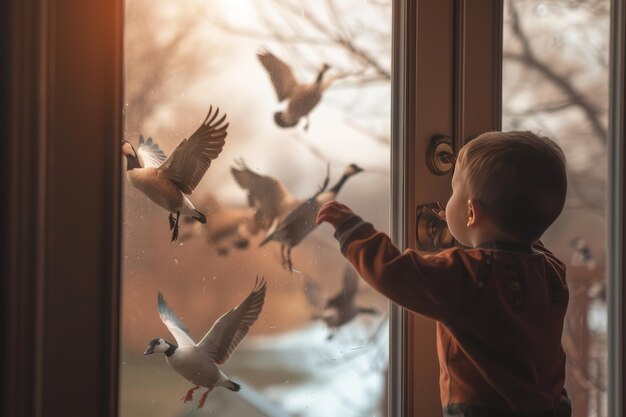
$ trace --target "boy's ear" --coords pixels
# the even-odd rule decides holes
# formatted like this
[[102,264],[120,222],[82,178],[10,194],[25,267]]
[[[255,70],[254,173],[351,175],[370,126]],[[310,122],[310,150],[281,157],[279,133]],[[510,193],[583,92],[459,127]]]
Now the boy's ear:
[[476,201],[470,198],[467,202],[467,219],[468,217],[467,226],[468,228],[473,226],[477,224],[477,222],[481,222],[483,219],[485,214],[482,206]]

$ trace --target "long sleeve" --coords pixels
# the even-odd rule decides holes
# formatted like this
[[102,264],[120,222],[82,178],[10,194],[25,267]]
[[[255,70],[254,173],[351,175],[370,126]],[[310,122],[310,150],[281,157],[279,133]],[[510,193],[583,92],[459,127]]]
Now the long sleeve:
[[375,289],[403,307],[437,320],[437,349],[440,366],[440,393],[443,406],[473,405],[495,410],[514,410],[529,414],[552,409],[562,400],[561,393],[565,378],[565,356],[561,341],[564,319],[569,297],[563,265],[540,243],[534,244],[533,251],[490,248],[455,248],[434,254],[423,255],[413,250],[400,251],[385,234],[379,232],[355,214],[339,225],[335,234],[344,256],[352,263],[363,279]]
[[452,320],[464,307],[465,296],[470,287],[476,287],[475,280],[471,279],[471,272],[480,261],[455,248],[431,255],[421,255],[416,251],[408,249],[402,252],[393,244],[388,236],[378,231],[369,223],[364,222],[360,217],[353,215],[340,225],[335,233],[335,237],[340,243],[342,253],[352,264],[364,280],[380,293],[402,306],[422,315],[444,322]]

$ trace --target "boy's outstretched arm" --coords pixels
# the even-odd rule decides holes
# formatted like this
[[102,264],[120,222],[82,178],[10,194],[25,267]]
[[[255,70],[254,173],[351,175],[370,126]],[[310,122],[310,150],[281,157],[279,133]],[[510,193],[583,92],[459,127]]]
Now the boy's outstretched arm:
[[393,244],[388,236],[376,230],[371,224],[364,221],[346,206],[334,200],[320,207],[316,223],[328,222],[336,229],[335,238],[339,241],[342,253],[352,264],[362,277],[375,289],[393,301],[413,311],[443,322],[450,320],[464,307],[464,294],[472,284],[467,278],[466,266],[471,260],[464,256],[456,248],[436,254],[421,256],[416,251],[408,249],[403,253]]

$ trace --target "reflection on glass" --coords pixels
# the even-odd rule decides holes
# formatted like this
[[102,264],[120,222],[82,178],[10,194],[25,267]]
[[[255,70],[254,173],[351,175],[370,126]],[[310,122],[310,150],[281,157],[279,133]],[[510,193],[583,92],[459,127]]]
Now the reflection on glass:
[[[170,0],[127,0],[125,36],[125,133],[127,162],[162,170],[194,207],[161,205],[161,194],[146,192],[147,183],[125,181],[124,260],[123,281],[121,391],[121,417],[218,415],[223,416],[386,416],[386,393],[388,302],[361,282],[341,255],[329,225],[317,227],[313,221],[320,203],[336,198],[347,203],[385,232],[389,225],[389,149],[391,2],[366,0],[308,2],[281,0],[191,0],[183,4]],[[206,387],[190,392],[198,382],[166,362],[164,353],[173,346],[181,353],[189,337],[198,343],[216,320],[216,327],[240,329],[236,336],[211,330],[214,340],[226,338],[217,367],[231,382],[216,387],[202,400]],[[212,105],[229,125],[219,153],[213,145],[190,145]],[[238,305],[250,314],[238,321],[218,318]],[[253,290],[262,276],[267,287],[263,300]],[[165,169],[166,157],[179,160]],[[205,152],[214,152],[207,166]],[[140,137],[145,138],[140,152]]]
[[571,298],[563,336],[563,344],[568,356],[566,387],[572,399],[574,417],[607,417],[607,324],[605,258],[606,254],[606,219],[607,165],[609,0],[588,0],[573,2],[526,0],[509,1],[505,2],[504,27],[503,102],[503,130],[537,130],[557,141],[563,149],[568,160],[569,190],[565,208],[559,219],[546,233],[543,240],[567,266]]

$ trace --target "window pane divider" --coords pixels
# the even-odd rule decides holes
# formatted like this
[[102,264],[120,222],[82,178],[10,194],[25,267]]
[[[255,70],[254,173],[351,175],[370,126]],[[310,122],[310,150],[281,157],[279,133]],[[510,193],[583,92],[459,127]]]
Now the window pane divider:
[[624,243],[624,237],[626,233],[624,194],[624,188],[626,184],[624,167],[626,140],[626,7],[622,0],[612,0],[611,5],[610,89],[609,137],[609,163],[608,242],[608,310],[609,319],[608,368],[608,416],[625,417],[624,399],[626,395],[626,364],[624,360],[626,356],[625,348],[626,344],[626,310],[624,304],[626,297],[626,273],[623,262],[626,258],[626,247]]

